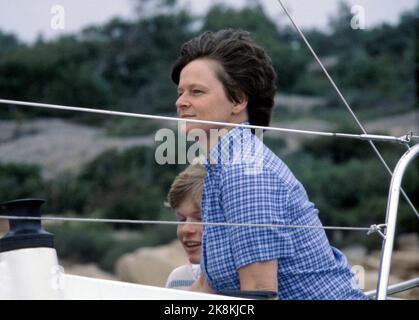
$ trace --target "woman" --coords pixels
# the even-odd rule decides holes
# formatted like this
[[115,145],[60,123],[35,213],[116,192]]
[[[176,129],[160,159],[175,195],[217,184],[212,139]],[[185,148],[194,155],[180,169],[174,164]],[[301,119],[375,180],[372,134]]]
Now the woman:
[[[344,255],[330,245],[323,229],[306,229],[240,226],[230,227],[208,225],[203,227],[201,262],[202,274],[191,289],[196,291],[221,293],[232,290],[253,291],[275,291],[279,299],[366,299],[365,295],[357,288]],[[205,179],[202,200],[202,217],[205,222],[252,224],[301,225],[321,226],[317,210],[309,200],[303,187],[284,163],[247,129],[239,127],[191,123],[185,125],[185,134],[194,129],[202,129],[208,134],[205,142],[200,141],[207,152],[207,160],[204,165],[208,173]],[[236,124],[269,125],[274,100],[276,75],[270,59],[261,47],[256,45],[246,31],[223,30],[216,32],[207,32],[183,44],[181,54],[172,69],[172,80],[178,85],[178,97],[176,106],[179,117]],[[217,135],[209,133],[216,129],[224,133]]]

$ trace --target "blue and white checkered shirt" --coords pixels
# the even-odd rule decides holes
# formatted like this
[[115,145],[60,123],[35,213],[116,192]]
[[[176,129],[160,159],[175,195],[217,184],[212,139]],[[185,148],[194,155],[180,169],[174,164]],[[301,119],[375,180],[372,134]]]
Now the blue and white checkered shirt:
[[[280,299],[367,299],[358,287],[344,255],[330,245],[323,229],[301,229],[293,228],[217,226],[205,225],[203,229],[201,261],[201,268],[210,286],[216,291],[240,289],[238,269],[252,263],[278,259],[278,295]],[[204,182],[204,191],[202,197],[202,217],[204,222],[221,222],[225,223],[299,225],[322,226],[318,216],[318,211],[310,201],[303,186],[280,159],[246,128],[234,127],[209,151],[209,160],[203,161],[208,174]]]

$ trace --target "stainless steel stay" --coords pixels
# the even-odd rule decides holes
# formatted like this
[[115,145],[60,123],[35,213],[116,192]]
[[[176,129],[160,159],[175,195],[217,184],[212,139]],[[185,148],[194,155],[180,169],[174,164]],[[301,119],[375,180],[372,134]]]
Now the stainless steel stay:
[[385,237],[383,241],[379,273],[377,287],[377,300],[384,300],[387,298],[388,290],[388,283],[391,265],[391,261],[396,225],[401,184],[403,176],[407,167],[412,160],[419,155],[419,144],[416,144],[405,153],[398,162],[394,171],[390,186],[387,208]]
[[[416,278],[399,283],[392,285],[387,288],[387,295],[390,295],[402,292],[419,287],[419,277],[417,278]],[[376,290],[372,290],[364,293],[371,299],[375,299],[376,297]]]

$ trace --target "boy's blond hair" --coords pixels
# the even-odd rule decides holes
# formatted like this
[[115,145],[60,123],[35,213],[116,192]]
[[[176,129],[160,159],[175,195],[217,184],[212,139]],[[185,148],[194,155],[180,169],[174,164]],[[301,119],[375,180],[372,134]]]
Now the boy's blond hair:
[[191,196],[197,208],[201,208],[201,195],[202,197],[204,178],[206,177],[207,173],[203,165],[199,163],[195,163],[190,165],[183,171],[177,176],[172,184],[167,196],[167,201],[165,205],[174,209],[178,208],[182,202],[186,199],[187,196]]

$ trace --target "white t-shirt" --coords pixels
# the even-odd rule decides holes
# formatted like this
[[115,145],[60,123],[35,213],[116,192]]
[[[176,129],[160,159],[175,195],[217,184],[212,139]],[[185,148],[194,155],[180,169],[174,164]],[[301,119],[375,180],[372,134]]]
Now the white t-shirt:
[[198,278],[201,272],[200,265],[198,264],[185,264],[173,270],[169,276],[165,287],[174,289],[183,290],[188,290],[192,285]]

